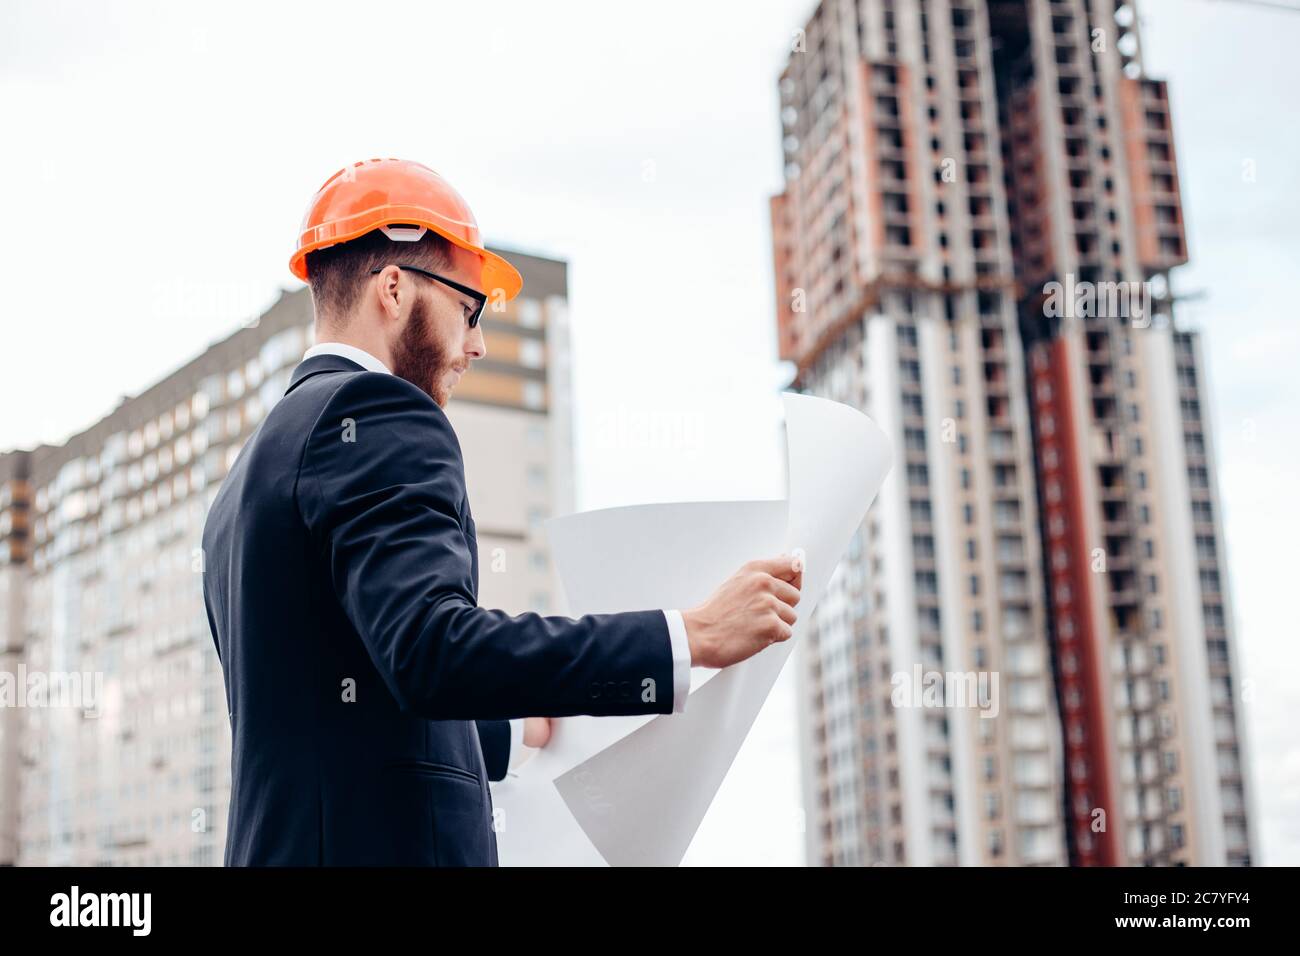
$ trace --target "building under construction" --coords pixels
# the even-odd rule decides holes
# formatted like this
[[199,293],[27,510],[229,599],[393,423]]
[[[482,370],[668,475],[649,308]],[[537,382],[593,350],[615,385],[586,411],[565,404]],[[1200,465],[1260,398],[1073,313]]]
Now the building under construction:
[[[1253,858],[1249,778],[1201,343],[1177,323],[1169,273],[1187,259],[1169,102],[1164,82],[1145,75],[1134,3],[1093,0],[824,0],[799,32],[779,83],[786,189],[771,200],[780,354],[796,364],[798,388],[863,408],[892,437],[897,462],[837,574],[802,657],[800,677],[808,861],[815,864],[1249,864]],[[984,680],[998,692],[977,706],[901,705],[891,691],[916,669],[952,680]]]

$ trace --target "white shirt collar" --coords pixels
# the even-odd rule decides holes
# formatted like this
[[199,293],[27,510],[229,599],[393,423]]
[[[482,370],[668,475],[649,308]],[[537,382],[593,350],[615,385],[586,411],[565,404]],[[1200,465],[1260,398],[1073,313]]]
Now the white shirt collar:
[[307,350],[303,357],[304,361],[315,356],[327,354],[337,355],[351,360],[370,371],[392,374],[391,370],[381,361],[369,353],[359,348],[341,342],[324,342],[316,345]]

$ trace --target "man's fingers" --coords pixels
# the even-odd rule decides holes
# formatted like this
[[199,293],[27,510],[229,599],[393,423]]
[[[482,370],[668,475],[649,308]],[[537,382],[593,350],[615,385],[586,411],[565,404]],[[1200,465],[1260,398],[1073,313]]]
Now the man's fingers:
[[796,623],[797,617],[796,613],[792,607],[779,601],[776,606],[776,611],[781,620],[787,624],[792,626]]
[[785,604],[792,607],[798,604],[800,597],[800,593],[798,585],[789,583],[778,578],[772,578],[772,593]]
[[799,570],[795,571],[796,555],[786,554],[767,559],[760,559],[752,563],[752,567],[782,580],[792,583],[801,578],[802,572],[802,565]]

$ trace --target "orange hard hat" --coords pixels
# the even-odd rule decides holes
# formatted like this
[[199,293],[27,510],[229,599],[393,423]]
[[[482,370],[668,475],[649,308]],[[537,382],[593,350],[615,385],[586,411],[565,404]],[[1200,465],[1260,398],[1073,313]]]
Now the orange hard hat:
[[364,160],[343,168],[328,179],[312,199],[302,223],[297,248],[289,263],[292,274],[305,281],[308,277],[307,253],[351,240],[380,228],[393,241],[416,241],[430,229],[458,246],[481,256],[483,291],[490,296],[499,288],[507,300],[515,298],[522,286],[522,277],[508,261],[484,247],[475,218],[465,200],[441,175],[419,163],[389,158]]

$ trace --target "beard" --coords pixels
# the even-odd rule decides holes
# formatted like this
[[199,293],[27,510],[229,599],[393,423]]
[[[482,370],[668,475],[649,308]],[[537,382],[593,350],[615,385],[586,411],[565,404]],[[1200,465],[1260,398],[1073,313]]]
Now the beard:
[[418,387],[432,398],[440,407],[445,406],[450,397],[450,391],[443,383],[445,373],[454,366],[447,359],[446,352],[434,334],[426,298],[420,297],[413,306],[407,324],[394,347],[394,374]]

